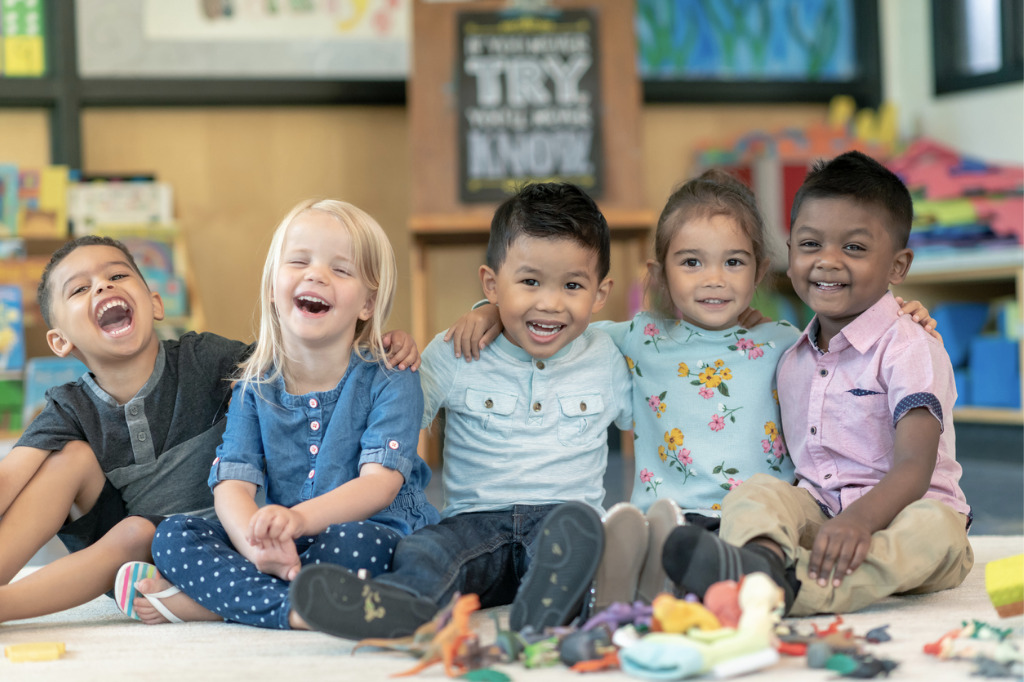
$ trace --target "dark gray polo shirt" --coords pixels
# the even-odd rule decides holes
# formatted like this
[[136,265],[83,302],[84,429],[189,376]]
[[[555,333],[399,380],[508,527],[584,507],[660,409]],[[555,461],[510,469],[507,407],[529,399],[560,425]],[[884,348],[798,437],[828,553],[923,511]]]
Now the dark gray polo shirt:
[[120,491],[129,514],[158,515],[187,512],[211,517],[213,500],[206,481],[225,426],[225,415],[231,392],[229,378],[251,347],[210,333],[188,333],[176,340],[162,341],[151,377],[132,399],[121,405],[97,384],[90,372],[73,382],[51,388],[46,394],[47,406],[28,426],[16,445],[56,451],[72,440],[89,442],[108,480]]

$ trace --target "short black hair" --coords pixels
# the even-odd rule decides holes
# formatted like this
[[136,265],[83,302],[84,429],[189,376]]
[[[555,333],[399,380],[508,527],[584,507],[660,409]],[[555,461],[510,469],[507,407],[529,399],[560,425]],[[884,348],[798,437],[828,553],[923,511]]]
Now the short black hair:
[[598,279],[602,280],[607,276],[610,266],[610,231],[604,216],[592,198],[578,186],[570,183],[550,182],[527,184],[498,206],[492,219],[486,257],[488,266],[497,273],[505,259],[509,246],[522,235],[543,239],[568,239],[597,254]]
[[86,246],[107,246],[115,248],[122,252],[135,272],[146,282],[134,258],[126,246],[120,241],[107,236],[91,235],[86,235],[76,238],[64,244],[53,253],[43,272],[37,291],[37,298],[42,317],[48,327],[52,327],[51,320],[51,302],[50,279],[53,269],[69,255],[78,248]]
[[790,219],[791,230],[803,202],[809,199],[846,198],[862,204],[872,206],[886,213],[888,218],[885,222],[897,249],[905,248],[908,242],[913,216],[913,203],[909,190],[899,177],[876,160],[858,151],[848,151],[829,161],[819,160],[815,163],[794,198]]

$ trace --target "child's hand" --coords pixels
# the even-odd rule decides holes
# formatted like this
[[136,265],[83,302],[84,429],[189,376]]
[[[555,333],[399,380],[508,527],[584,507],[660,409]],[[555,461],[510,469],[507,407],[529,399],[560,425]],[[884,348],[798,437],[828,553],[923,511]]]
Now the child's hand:
[[480,350],[494,341],[501,332],[503,328],[496,305],[488,303],[467,313],[456,322],[445,334],[444,341],[454,340],[454,351],[457,358],[465,356],[467,362],[479,359]]
[[296,510],[278,505],[267,505],[257,510],[251,518],[246,536],[247,542],[256,547],[262,547],[264,543],[289,542],[303,535],[304,517]]
[[834,571],[833,586],[839,587],[844,577],[851,574],[866,558],[870,545],[872,534],[870,530],[851,516],[842,514],[823,524],[815,539],[808,565],[808,574],[811,579],[816,580],[819,586],[825,587],[828,583],[828,576]]
[[749,307],[739,315],[738,321],[740,325],[746,328],[750,328],[766,322],[770,322],[771,318],[765,317],[757,310],[751,307]]
[[403,330],[395,330],[385,333],[382,338],[384,346],[388,353],[388,359],[391,364],[401,370],[409,368],[413,371],[418,370],[421,360],[416,343],[412,336]]
[[942,336],[936,329],[937,325],[937,321],[930,317],[928,310],[920,301],[914,300],[907,303],[901,296],[895,296],[896,302],[901,306],[898,315],[911,315],[913,321],[917,322],[934,337],[942,342]]

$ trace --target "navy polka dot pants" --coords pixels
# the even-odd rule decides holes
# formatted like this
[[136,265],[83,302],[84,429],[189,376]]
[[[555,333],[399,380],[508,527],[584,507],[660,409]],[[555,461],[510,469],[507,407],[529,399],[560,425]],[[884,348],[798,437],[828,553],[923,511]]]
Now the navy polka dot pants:
[[[157,528],[152,547],[154,562],[162,575],[198,603],[229,621],[269,628],[289,629],[288,616],[290,609],[288,594],[289,583],[276,577],[262,573],[247,559],[235,550],[225,529],[218,521],[176,514],[165,520]],[[334,563],[355,571],[365,568],[371,577],[390,569],[395,546],[401,536],[394,530],[370,521],[363,521],[331,525],[316,537],[302,537],[295,541],[301,564]]]

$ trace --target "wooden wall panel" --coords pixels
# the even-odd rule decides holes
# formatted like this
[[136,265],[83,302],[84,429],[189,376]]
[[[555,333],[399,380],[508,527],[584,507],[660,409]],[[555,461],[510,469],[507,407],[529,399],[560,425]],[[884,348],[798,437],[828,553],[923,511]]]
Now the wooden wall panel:
[[409,165],[407,155],[405,110],[392,107],[311,107],[303,108],[219,109],[94,109],[84,113],[84,165],[89,172],[151,171],[175,188],[175,211],[186,237],[191,262],[208,329],[235,338],[251,338],[259,280],[270,237],[279,220],[297,202],[308,197],[337,198],[352,202],[376,218],[391,238],[400,270],[399,291],[389,326],[408,328],[407,233]]

